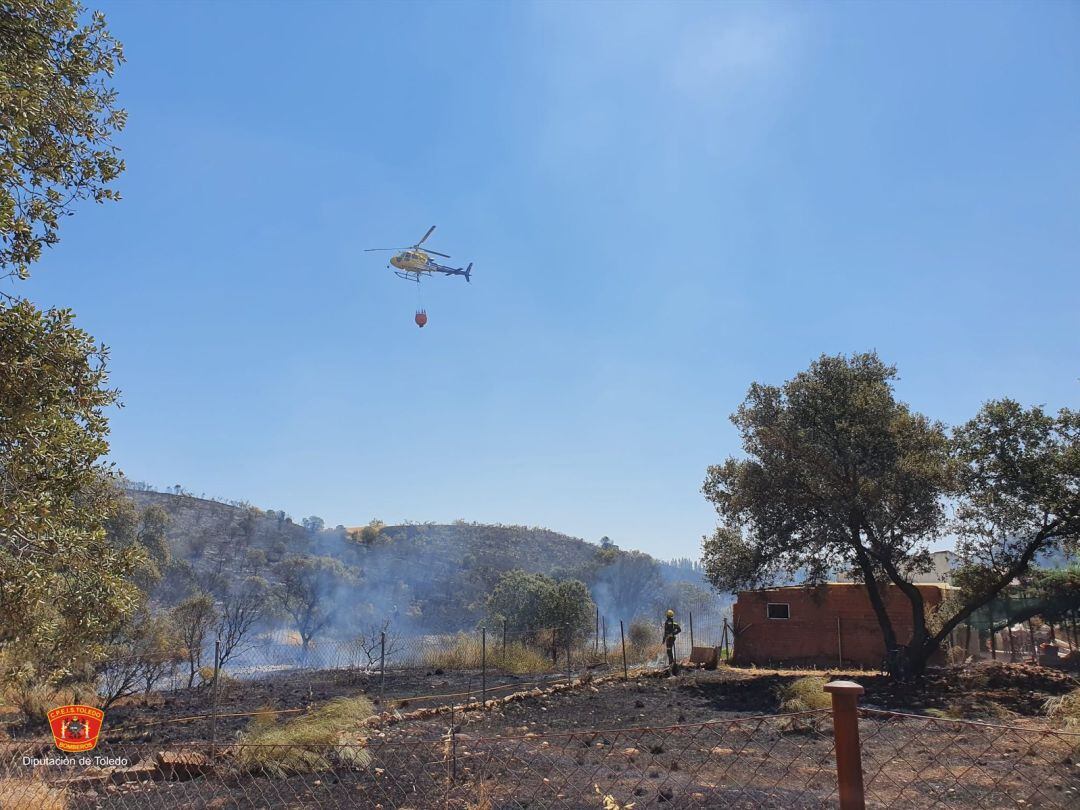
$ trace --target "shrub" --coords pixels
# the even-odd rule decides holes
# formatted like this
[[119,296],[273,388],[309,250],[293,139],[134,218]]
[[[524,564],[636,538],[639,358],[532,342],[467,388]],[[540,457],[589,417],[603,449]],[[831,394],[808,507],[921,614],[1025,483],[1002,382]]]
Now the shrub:
[[1080,731],[1080,689],[1075,689],[1067,694],[1050,698],[1044,703],[1044,708],[1048,717],[1054,725],[1061,727],[1068,731]]
[[630,625],[627,632],[627,655],[629,660],[636,663],[646,663],[665,656],[665,649],[661,639],[659,629],[651,622],[640,618],[634,620]]
[[656,628],[649,622],[643,619],[635,619],[630,625],[628,630],[627,637],[628,642],[631,648],[638,649],[643,649],[651,645],[656,643],[658,634]]
[[317,772],[330,769],[335,761],[362,768],[370,762],[370,756],[363,746],[363,740],[358,731],[359,723],[373,714],[373,706],[364,696],[336,698],[304,715],[282,724],[273,721],[267,711],[257,713],[245,733],[240,735],[236,758],[241,768],[279,778],[289,774]]
[[[78,683],[60,687],[38,682],[11,684],[3,695],[4,701],[18,708],[26,725],[32,728],[47,725],[47,712],[54,708],[74,703],[96,703],[96,692],[92,684]],[[0,802],[0,807],[7,807]]]
[[780,712],[789,713],[808,711],[818,709],[827,709],[831,707],[831,696],[823,690],[828,680],[823,676],[804,676],[778,687],[777,694]]

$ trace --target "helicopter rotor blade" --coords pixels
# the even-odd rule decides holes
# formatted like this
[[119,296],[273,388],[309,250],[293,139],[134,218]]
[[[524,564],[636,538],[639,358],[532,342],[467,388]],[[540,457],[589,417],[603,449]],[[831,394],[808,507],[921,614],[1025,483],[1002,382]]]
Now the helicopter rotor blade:
[[429,254],[446,258],[452,258],[448,255],[429,249],[424,248],[423,251]]
[[391,251],[402,250],[406,248],[381,248],[379,249],[366,249],[362,252],[374,252]]
[[432,225],[428,230],[423,237],[423,238],[416,243],[416,247],[419,247],[431,234],[435,230],[436,226]]

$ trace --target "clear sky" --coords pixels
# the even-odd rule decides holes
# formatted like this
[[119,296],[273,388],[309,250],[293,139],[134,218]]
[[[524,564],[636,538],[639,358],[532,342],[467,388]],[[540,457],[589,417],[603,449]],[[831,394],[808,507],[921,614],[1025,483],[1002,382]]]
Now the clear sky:
[[[87,207],[63,223],[62,240],[17,290],[43,305],[72,306],[79,324],[112,347],[112,378],[126,406],[113,414],[112,459],[131,477],[342,523],[469,520],[541,525],[596,541],[601,535],[660,556],[694,555],[715,521],[699,490],[706,466],[739,449],[729,417],[753,381],[782,383],[820,354],[875,349],[901,369],[900,395],[917,409],[953,424],[967,418],[988,398],[1005,395],[1055,408],[1080,400],[1080,3],[474,3],[106,3],[102,5],[129,58],[116,82],[131,121],[120,139],[128,164],[119,204]],[[439,277],[423,284],[428,327],[412,324],[418,294],[363,248],[409,244],[437,223],[431,246],[475,266],[473,282]]]

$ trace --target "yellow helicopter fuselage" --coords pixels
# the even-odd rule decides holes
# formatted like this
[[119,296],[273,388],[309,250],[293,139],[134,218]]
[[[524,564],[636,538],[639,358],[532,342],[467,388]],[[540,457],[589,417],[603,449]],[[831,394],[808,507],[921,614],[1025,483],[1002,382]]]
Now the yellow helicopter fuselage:
[[410,249],[397,254],[390,259],[390,264],[397,269],[408,272],[414,272],[429,271],[430,257],[424,251],[417,249]]

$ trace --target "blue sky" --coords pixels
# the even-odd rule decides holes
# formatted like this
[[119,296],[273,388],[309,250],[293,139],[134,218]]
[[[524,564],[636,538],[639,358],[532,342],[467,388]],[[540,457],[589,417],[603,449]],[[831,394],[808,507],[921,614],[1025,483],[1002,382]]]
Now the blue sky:
[[[1080,278],[1080,3],[819,4],[443,3],[106,3],[102,5],[129,58],[116,82],[131,120],[120,140],[128,163],[119,204],[85,208],[65,222],[61,241],[17,290],[41,304],[74,307],[80,324],[112,348],[111,373],[126,406],[113,414],[112,459],[131,477],[353,525],[370,520],[472,520],[541,525],[596,541],[601,535],[663,557],[694,555],[715,521],[699,490],[706,466],[739,450],[729,417],[753,381],[782,383],[820,354],[875,349],[901,369],[900,396],[932,417],[959,423],[989,398],[1006,395],[1053,408],[1077,405]],[[475,264],[473,284],[442,277],[423,284],[429,326],[415,327],[416,290],[363,248],[414,242],[434,223],[433,247]]]

